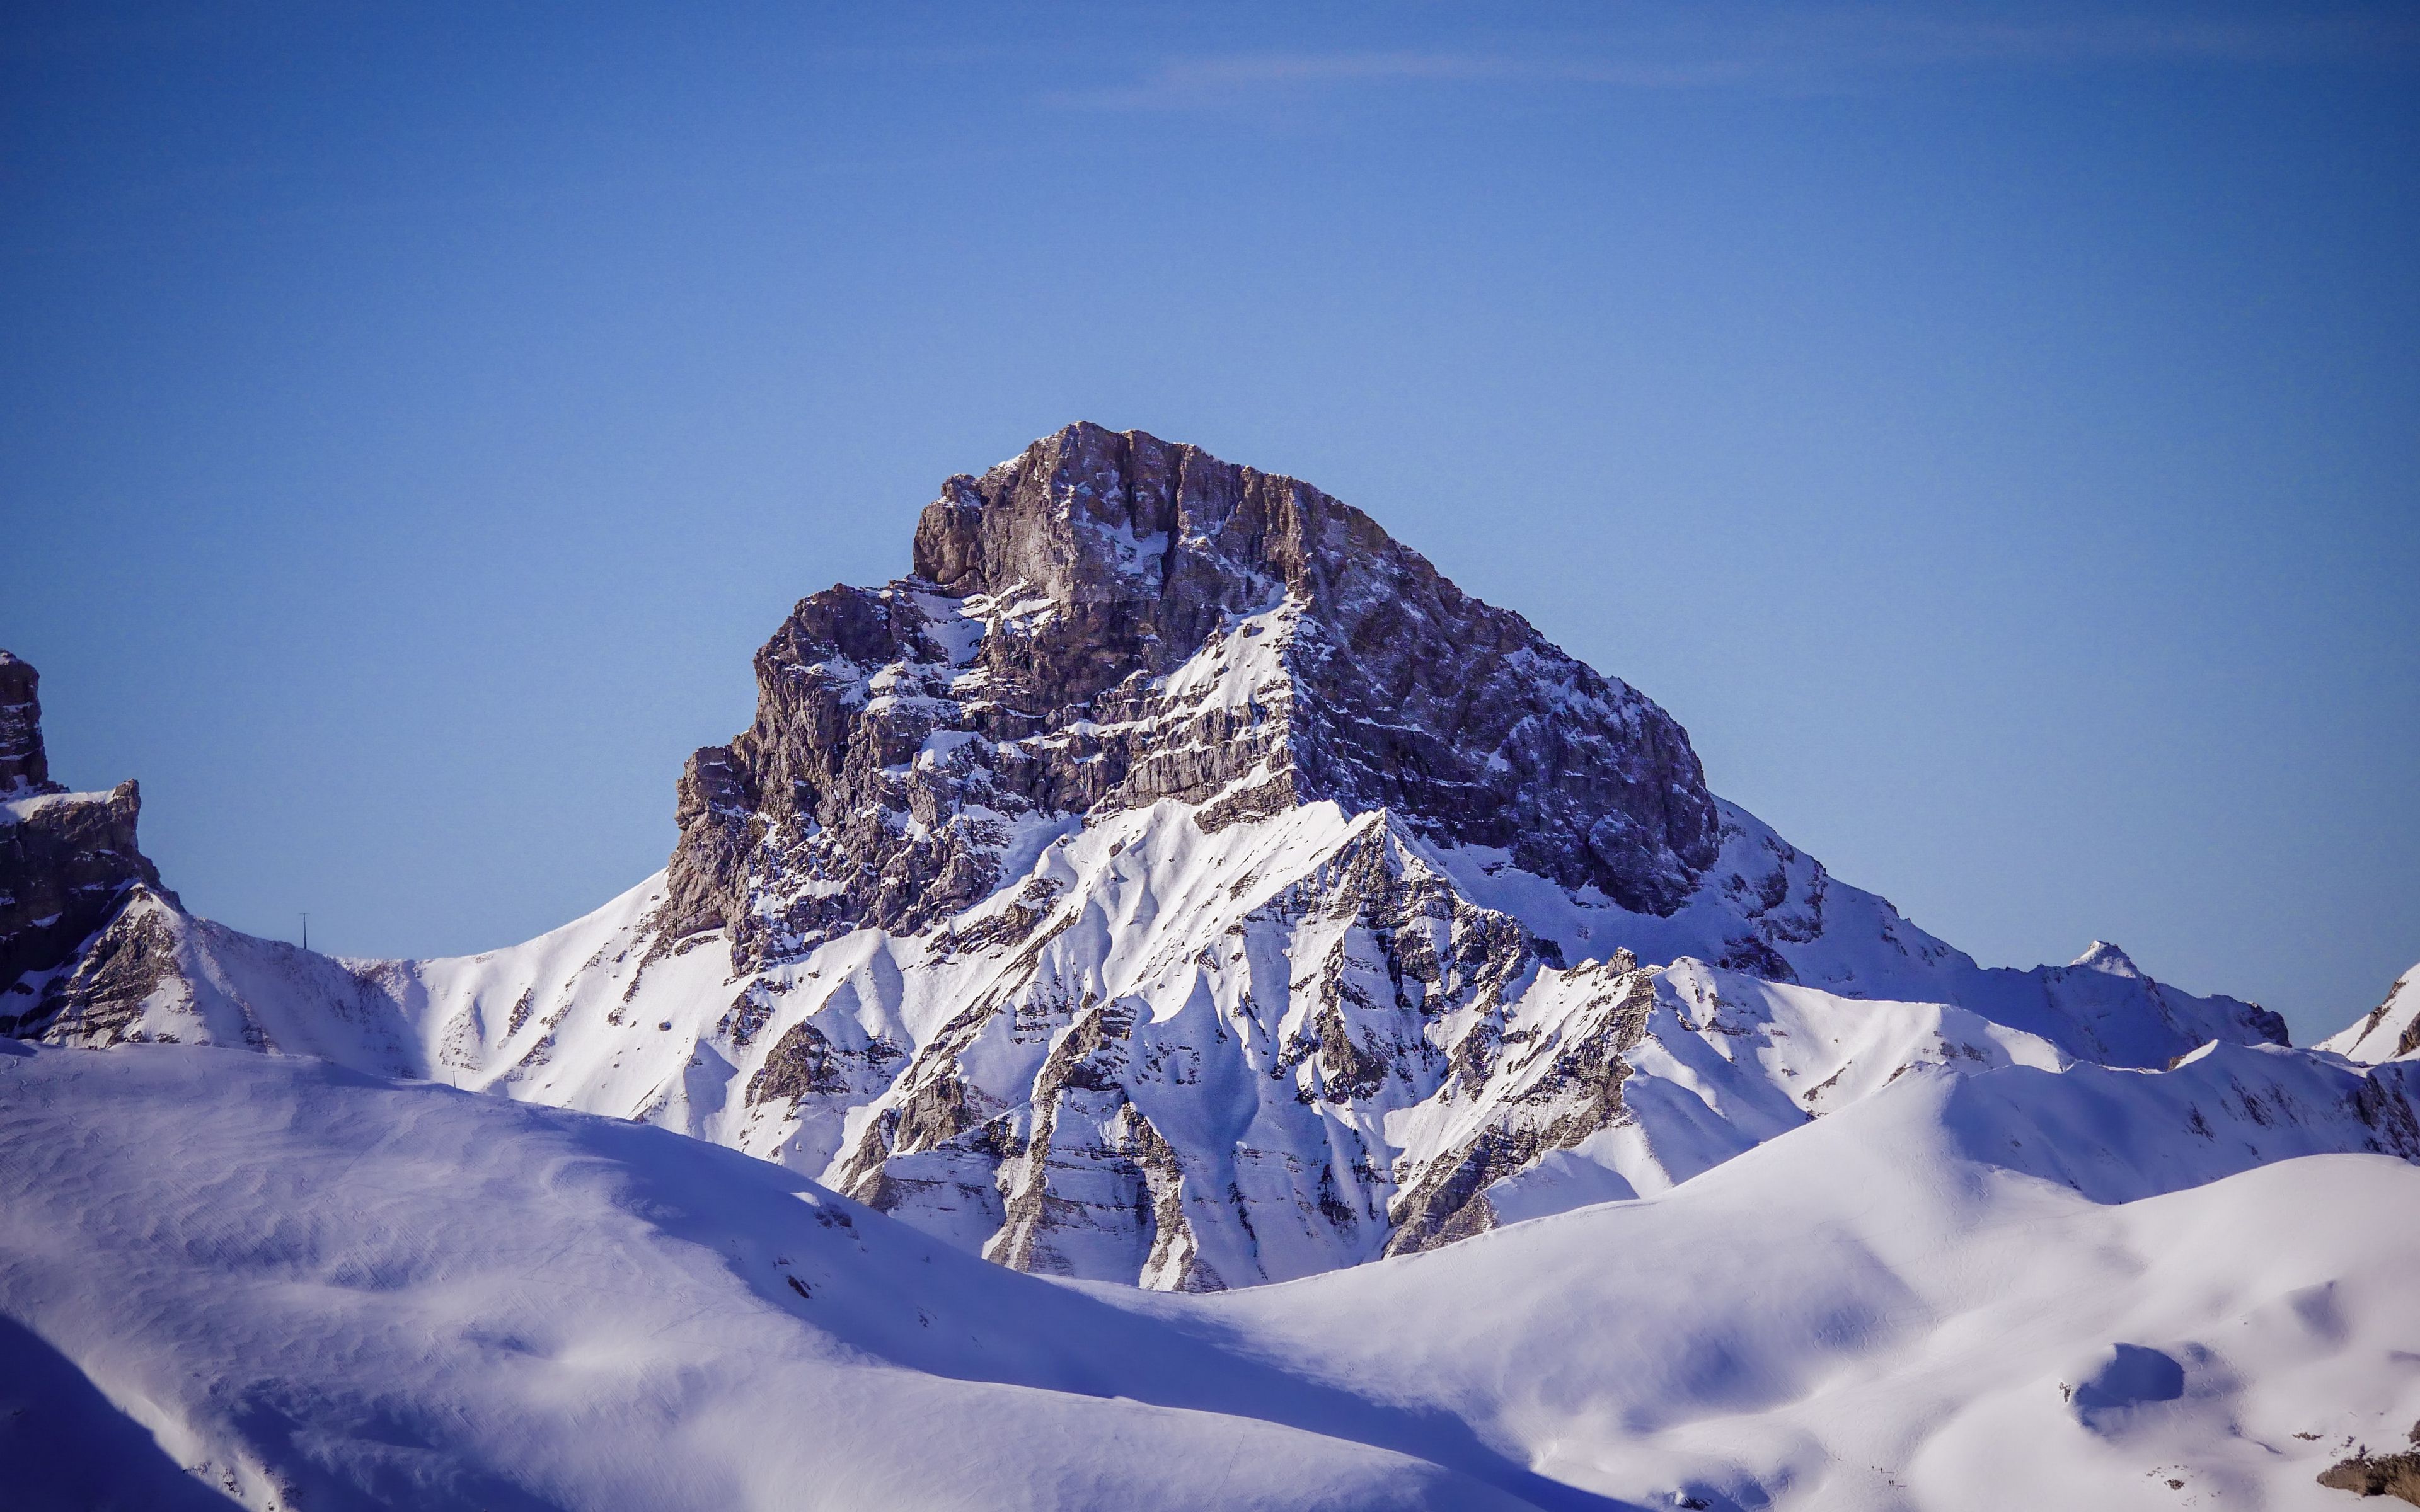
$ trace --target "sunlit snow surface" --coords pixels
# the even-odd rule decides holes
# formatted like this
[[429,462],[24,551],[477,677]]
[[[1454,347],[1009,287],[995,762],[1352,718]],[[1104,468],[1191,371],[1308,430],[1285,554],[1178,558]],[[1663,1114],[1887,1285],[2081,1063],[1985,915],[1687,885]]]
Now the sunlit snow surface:
[[2321,1041],[2319,1047],[2365,1062],[2374,1063],[2398,1059],[2420,1059],[2420,965],[2415,965],[2396,981],[2385,999],[2373,1011],[2335,1036]]
[[[0,1053],[0,1455],[11,1505],[464,1506],[588,1508],[1458,1506],[2126,1507],[2333,1505],[2312,1476],[2353,1443],[2390,1446],[2420,1412],[2420,1169],[2382,1155],[2313,1155],[2227,1174],[2225,1154],[2181,1167],[2158,1100],[2103,1084],[2257,1076],[2284,1055],[2224,1046],[2172,1072],[1917,1070],[1853,1106],[1666,1193],[1517,1224],[1436,1252],[1210,1298],[1039,1280],[982,1262],[763,1162],[651,1128],[278,1057],[185,1045]],[[2050,1123],[2095,1153],[2072,1173],[2041,1148]]]

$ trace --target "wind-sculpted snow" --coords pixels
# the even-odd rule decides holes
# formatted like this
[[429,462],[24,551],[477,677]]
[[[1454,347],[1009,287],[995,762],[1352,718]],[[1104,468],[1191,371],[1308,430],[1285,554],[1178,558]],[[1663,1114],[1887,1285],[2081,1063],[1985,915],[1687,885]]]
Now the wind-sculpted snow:
[[[1132,1305],[1328,1381],[1468,1421],[1483,1442],[1519,1447],[1544,1474],[1637,1506],[2020,1509],[2332,1505],[2313,1478],[2357,1444],[2396,1445],[2420,1410],[2420,1293],[2408,1280],[2420,1250],[2420,1168],[2371,1154],[2273,1161],[2196,1140],[2206,1164],[2141,1172],[2096,1196],[2028,1168],[2043,1123],[2026,1109],[2039,1087],[2068,1078],[2021,1067],[1966,1075],[1919,1070],[1857,1107],[1664,1195],[1522,1223],[1439,1252],[1201,1302],[1136,1294]],[[2219,1051],[2244,1061],[2148,1102],[2109,1096],[2092,1135],[2114,1152],[2170,1148],[2170,1113],[2234,1083],[2265,1100],[2304,1073],[2269,1051]],[[2187,1073],[2099,1072],[2157,1086]]]
[[[0,1054],[0,1312],[78,1368],[164,1458],[227,1499],[253,1508],[1000,1508],[1511,1506],[1557,1504],[1522,1467],[1441,1425],[1209,1350],[1174,1330],[967,1257],[766,1165],[658,1131],[345,1073],[318,1063],[174,1046]],[[18,1452],[43,1467],[111,1422],[94,1402],[11,1402]],[[116,1491],[157,1505],[154,1465],[132,1463]]]
[[[1962,1075],[1919,1068],[1852,1109],[1668,1192],[1509,1227],[1461,1244],[1280,1286],[1202,1298],[1055,1284],[992,1267],[774,1166],[659,1131],[277,1057],[141,1044],[108,1052],[0,1047],[0,1431],[13,1505],[493,1508],[1392,1507],[1993,1509],[2318,1505],[2312,1477],[2356,1444],[2390,1444],[2419,1412],[2419,1168],[2375,1155],[2333,1155],[2142,1174],[2130,1202],[2030,1172],[2035,1082],[2073,1076],[2020,1065]],[[2236,1085],[2266,1103],[2303,1072],[2275,1052],[2221,1049],[2175,1072],[2100,1072],[2179,1088],[2153,1100],[2111,1099],[2094,1132],[2114,1151],[2161,1147],[2166,1118]]]

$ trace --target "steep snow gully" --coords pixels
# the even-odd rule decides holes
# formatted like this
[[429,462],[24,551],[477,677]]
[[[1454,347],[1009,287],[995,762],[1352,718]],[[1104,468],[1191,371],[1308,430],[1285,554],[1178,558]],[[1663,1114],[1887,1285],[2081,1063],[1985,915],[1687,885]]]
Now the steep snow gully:
[[2420,1418],[2420,1007],[2408,990],[2311,1050],[2257,1006],[2164,987],[2102,941],[2065,967],[1985,969],[1710,792],[1684,730],[1635,688],[1581,665],[1318,489],[1143,435],[1073,425],[985,473],[951,479],[917,524],[909,577],[810,595],[758,654],[754,721],[687,764],[669,866],[591,915],[521,946],[446,961],[338,961],[194,918],[138,850],[136,788],[73,795],[49,780],[34,669],[0,652],[0,1449],[29,1505],[462,1506],[2148,1506],[2332,1504],[2319,1473]]

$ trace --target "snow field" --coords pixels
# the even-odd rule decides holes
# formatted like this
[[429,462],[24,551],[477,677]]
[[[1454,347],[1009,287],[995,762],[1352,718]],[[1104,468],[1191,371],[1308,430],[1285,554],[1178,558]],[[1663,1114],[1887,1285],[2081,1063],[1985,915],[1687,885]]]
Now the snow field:
[[[1671,1506],[1853,1508],[2328,1506],[2312,1477],[2351,1441],[2389,1444],[2420,1411],[2420,1169],[2379,1154],[2291,1158],[2169,1189],[2202,1171],[2142,1177],[2150,1196],[2106,1202],[2021,1165],[2056,1073],[2020,1066],[1962,1075],[1930,1069],[1665,1194],[1522,1222],[1435,1252],[1207,1298],[1036,1279],[986,1264],[752,1158],[633,1124],[360,1075],[318,1062],[181,1045],[0,1055],[0,1310],[114,1404],[45,1394],[13,1422],[94,1439],[135,1426],[198,1485],[249,1507]],[[2155,1103],[2118,1098],[2099,1134],[2118,1149],[2166,1139]],[[127,1455],[118,1494],[143,1498],[163,1468]]]

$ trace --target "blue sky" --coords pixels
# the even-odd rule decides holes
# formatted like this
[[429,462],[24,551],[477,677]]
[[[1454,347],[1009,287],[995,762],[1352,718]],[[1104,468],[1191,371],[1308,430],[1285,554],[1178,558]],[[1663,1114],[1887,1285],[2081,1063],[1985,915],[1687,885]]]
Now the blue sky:
[[914,513],[950,472],[982,468],[1075,417],[1143,429],[1311,480],[1366,509],[1461,582],[1664,702],[1690,728],[1716,789],[1988,964],[2065,960],[2103,935],[2166,980],[2262,999],[2311,1034],[2370,1006],[2420,946],[2420,23],[2407,8],[1720,6],[1280,7],[310,7],[8,8],[0,28],[0,641],[41,667],[55,768],[81,786],[143,779],[146,845],[191,906],[241,927],[355,953],[451,953],[510,942],[582,913],[662,863],[681,758],[747,721],[751,654],[803,593],[904,572]]

